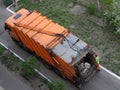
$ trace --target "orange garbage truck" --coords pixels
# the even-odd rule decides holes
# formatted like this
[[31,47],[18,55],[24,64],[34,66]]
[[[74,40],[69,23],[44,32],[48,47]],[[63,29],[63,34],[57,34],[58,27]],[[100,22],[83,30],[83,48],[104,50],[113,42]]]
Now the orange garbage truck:
[[35,54],[36,56],[41,57],[43,61],[45,61],[48,66],[52,67],[52,69],[60,75],[66,78],[67,78],[74,83],[79,86],[90,79],[93,76],[96,71],[100,70],[98,61],[96,61],[96,54],[93,49],[91,45],[89,45],[83,41],[71,32],[62,26],[49,19],[45,16],[44,16],[40,13],[36,11],[32,11],[32,12],[23,8],[23,9],[20,10],[13,15],[8,18],[5,22],[5,29],[9,34],[13,40],[23,47]]

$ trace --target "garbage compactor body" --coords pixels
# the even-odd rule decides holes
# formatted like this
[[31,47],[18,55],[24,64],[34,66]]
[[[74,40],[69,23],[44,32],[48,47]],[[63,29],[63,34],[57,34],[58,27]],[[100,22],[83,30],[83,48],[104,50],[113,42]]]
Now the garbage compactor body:
[[44,16],[40,13],[36,11],[31,12],[23,8],[23,9],[20,10],[13,15],[8,18],[5,22],[5,30],[8,32],[12,39],[16,42],[21,46],[26,48],[32,52],[39,57],[41,57],[48,65],[52,67],[54,71],[58,73],[62,76],[69,79],[70,80],[74,83],[78,85],[87,81],[91,78],[98,69],[97,68],[99,64],[100,63],[97,63],[95,59],[95,55],[96,53],[94,52],[92,47],[83,41],[75,35],[65,28],[57,23],[49,19],[45,16]]

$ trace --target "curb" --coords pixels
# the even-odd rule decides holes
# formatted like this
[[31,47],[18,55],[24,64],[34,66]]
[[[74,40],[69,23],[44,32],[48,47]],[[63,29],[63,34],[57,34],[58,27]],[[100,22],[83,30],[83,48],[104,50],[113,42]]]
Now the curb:
[[102,66],[99,66],[108,73],[115,77],[119,80],[120,80],[120,77],[111,71]]
[[13,3],[7,7],[6,10],[10,12],[11,14],[15,14],[15,12],[9,9],[9,8],[15,4],[16,3]]
[[[15,53],[10,49],[4,45],[4,44],[0,42],[0,45],[7,49],[8,50],[12,53],[22,61],[25,62],[25,60],[19,56],[19,55]],[[49,79],[43,74],[38,70],[36,69],[33,70],[36,72],[45,79],[50,82],[52,81]]]

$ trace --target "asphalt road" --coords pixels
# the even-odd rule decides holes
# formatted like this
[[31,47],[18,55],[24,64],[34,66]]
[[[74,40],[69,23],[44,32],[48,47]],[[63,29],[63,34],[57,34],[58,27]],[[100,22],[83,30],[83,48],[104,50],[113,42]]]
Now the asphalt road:
[[[115,77],[110,74],[102,69],[102,70],[98,73],[87,83],[86,84],[81,90],[120,90],[120,80],[119,80]],[[16,53],[21,57],[26,60],[31,56],[31,55],[23,50],[12,41],[10,37],[7,33],[8,32],[5,32],[3,27],[5,19],[9,17],[10,14],[6,11],[5,12],[5,8],[2,8],[0,5],[0,42],[1,42],[7,46],[8,48],[12,50]],[[51,80],[55,80],[59,79],[63,81],[64,82],[66,87],[67,87],[67,90],[80,90],[77,88],[71,83],[67,80],[64,80],[58,76],[52,71],[49,70],[41,63],[40,62],[41,72]],[[2,15],[2,19],[1,17]]]
[[24,83],[19,79],[16,77],[18,76],[16,76],[7,70],[4,66],[0,64],[0,90],[32,90],[31,87],[30,87]]

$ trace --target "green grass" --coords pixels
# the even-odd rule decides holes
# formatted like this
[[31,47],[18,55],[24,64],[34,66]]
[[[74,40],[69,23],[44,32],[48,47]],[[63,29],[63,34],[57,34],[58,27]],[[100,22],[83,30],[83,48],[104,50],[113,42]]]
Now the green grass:
[[[51,90],[66,90],[66,87],[65,87],[63,82],[61,80],[51,81],[53,82],[48,82],[48,81],[43,79],[42,81],[48,85],[50,89]],[[58,87],[59,87],[59,88],[58,89]]]
[[2,60],[1,61],[8,69],[12,71],[16,71],[20,70],[20,65],[21,61],[12,54],[10,52],[9,54],[5,55],[2,56]]
[[87,8],[87,12],[90,14],[95,14],[96,10],[96,8],[94,4],[90,3],[91,4],[88,4],[86,8]]
[[31,76],[36,77],[39,75],[33,70],[35,69],[40,70],[40,65],[38,65],[38,61],[35,57],[31,57],[28,62],[21,62],[21,70],[24,76],[27,77]]
[[6,49],[0,45],[0,54],[1,56],[4,51]]
[[10,6],[8,5],[12,4],[12,0],[3,0],[3,2],[6,6]]
[[75,1],[73,0],[49,0],[45,1],[43,0],[43,1],[38,3],[34,3],[30,2],[28,3],[29,0],[21,0],[19,1],[20,5],[22,2],[22,7],[20,8],[24,8],[23,7],[28,9],[31,10],[36,10],[40,12],[44,15],[53,20],[56,22],[57,22],[62,25],[66,27],[67,27],[74,21],[75,17],[74,14],[72,17],[69,11],[70,8],[69,8],[67,3],[72,1],[73,2]]
[[109,9],[111,5],[113,2],[113,0],[100,0],[101,4],[103,10]]
[[112,0],[100,0],[100,2],[102,2],[106,4],[107,5],[112,5],[110,4],[114,1]]
[[[62,81],[53,81],[49,83],[50,90],[66,90],[66,89]],[[59,88],[58,89],[58,87],[59,87]]]

